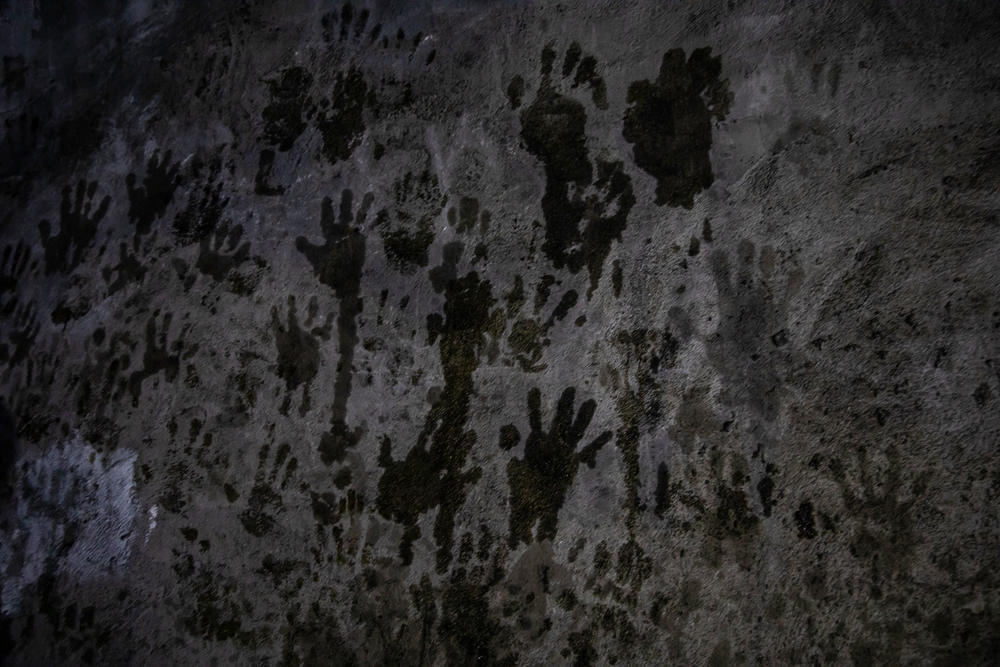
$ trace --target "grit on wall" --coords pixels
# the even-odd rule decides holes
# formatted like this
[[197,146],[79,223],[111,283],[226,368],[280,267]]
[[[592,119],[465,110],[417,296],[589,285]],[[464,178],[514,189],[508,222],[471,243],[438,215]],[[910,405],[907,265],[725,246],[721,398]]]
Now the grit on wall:
[[1000,661],[1000,7],[994,0],[696,0],[222,0],[11,0],[0,3],[0,657],[2,665],[997,665]]

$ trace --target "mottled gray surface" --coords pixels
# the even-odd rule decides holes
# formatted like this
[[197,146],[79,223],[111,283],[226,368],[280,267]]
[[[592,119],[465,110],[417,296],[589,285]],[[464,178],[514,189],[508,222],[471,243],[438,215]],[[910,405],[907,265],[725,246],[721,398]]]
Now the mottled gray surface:
[[0,199],[0,572],[0,659],[7,664],[996,664],[1000,659],[1000,453],[1000,7],[994,2],[359,2],[13,1],[0,4]]

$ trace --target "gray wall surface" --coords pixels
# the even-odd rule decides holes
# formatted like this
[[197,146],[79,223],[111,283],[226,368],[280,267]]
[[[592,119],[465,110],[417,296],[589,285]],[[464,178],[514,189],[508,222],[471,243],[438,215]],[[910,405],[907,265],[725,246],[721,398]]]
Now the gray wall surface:
[[1000,664],[1000,4],[993,2],[358,1],[217,2],[11,0],[0,5],[0,662],[7,664],[501,665]]

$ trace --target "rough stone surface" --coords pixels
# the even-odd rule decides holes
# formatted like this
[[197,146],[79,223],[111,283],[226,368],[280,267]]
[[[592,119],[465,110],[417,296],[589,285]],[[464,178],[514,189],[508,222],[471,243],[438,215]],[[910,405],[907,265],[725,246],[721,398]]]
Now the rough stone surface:
[[0,393],[0,662],[7,664],[942,664],[1000,663],[1000,7],[996,2],[458,2],[222,2],[17,0],[0,4]]

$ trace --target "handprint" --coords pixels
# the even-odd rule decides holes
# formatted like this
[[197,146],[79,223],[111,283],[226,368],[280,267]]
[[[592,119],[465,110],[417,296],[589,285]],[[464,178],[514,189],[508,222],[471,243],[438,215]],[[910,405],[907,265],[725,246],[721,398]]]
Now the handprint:
[[46,219],[39,222],[39,229],[45,251],[46,274],[71,271],[77,267],[96,236],[98,225],[108,211],[111,196],[105,196],[95,208],[93,208],[97,185],[96,181],[88,184],[83,180],[79,180],[74,197],[71,201],[72,187],[66,186],[63,190],[60,211],[60,229],[58,235],[52,236],[50,222]]
[[[240,515],[240,520],[247,532],[256,537],[263,537],[273,528],[275,521],[273,514],[284,509],[281,493],[287,486],[290,478],[297,468],[298,462],[296,457],[288,458],[292,448],[286,442],[279,446],[269,473],[266,471],[268,458],[270,453],[270,446],[265,444],[260,450],[258,458],[258,467],[254,484],[247,501],[247,507]],[[282,471],[280,482],[277,478]]]
[[[26,359],[40,330],[40,325],[37,320],[37,309],[33,303],[20,305],[14,312],[14,329],[9,336],[11,347],[9,353],[8,366],[13,369]],[[8,349],[4,345],[4,350]]]
[[[587,267],[590,278],[589,296],[598,284],[612,241],[620,238],[635,200],[630,179],[621,162],[598,159],[592,162],[586,143],[587,112],[584,104],[564,93],[585,83],[591,88],[593,104],[599,110],[607,108],[604,80],[596,73],[596,59],[584,54],[575,41],[567,50],[562,69],[564,82],[560,84],[551,76],[557,54],[550,45],[543,48],[540,80],[534,101],[520,113],[521,136],[528,151],[541,161],[545,169],[546,186],[541,205],[546,225],[546,239],[542,248],[557,269],[565,266],[574,274]],[[516,76],[506,91],[512,107],[519,108],[524,90],[524,80]],[[576,75],[567,83],[575,70]]]
[[360,285],[366,250],[366,239],[361,229],[374,198],[370,193],[366,195],[357,211],[357,226],[352,225],[355,221],[352,191],[346,189],[342,192],[339,216],[335,216],[331,199],[325,198],[322,203],[320,226],[324,241],[322,245],[313,244],[303,236],[296,238],[296,247],[310,263],[319,281],[333,288],[339,299],[339,312],[337,317],[339,357],[334,388],[331,429],[323,438],[320,448],[323,461],[328,464],[335,460],[342,460],[344,451],[356,444],[360,432],[356,429],[350,429],[346,423],[348,398],[350,394],[353,374],[353,359],[358,337],[356,319],[362,308]]
[[317,528],[325,543],[327,534],[322,530],[323,526],[332,526],[331,533],[336,545],[336,559],[339,564],[353,563],[361,549],[363,533],[362,528],[362,519],[365,506],[364,493],[351,488],[345,494],[338,496],[335,492],[311,493],[311,503],[314,516],[317,522]]
[[179,368],[180,354],[184,345],[182,337],[168,346],[167,337],[172,319],[172,313],[167,313],[163,316],[163,320],[158,336],[156,321],[159,311],[156,311],[147,322],[146,337],[146,349],[143,356],[143,368],[133,372],[129,379],[129,387],[133,400],[133,405],[137,406],[143,382],[148,378],[156,375],[162,370],[167,381],[171,382],[176,378]]
[[[138,261],[137,256],[129,253],[127,244],[123,242],[119,244],[119,262],[111,267],[104,268],[101,273],[108,284],[109,294],[114,294],[130,283],[135,284],[141,283],[148,268]],[[117,274],[113,282],[111,278],[112,274]]]
[[405,274],[411,274],[419,267],[425,267],[428,263],[428,250],[434,240],[434,223],[444,207],[445,199],[437,177],[430,169],[425,167],[419,174],[408,172],[393,184],[393,202],[389,207],[381,209],[376,215],[375,226],[381,234],[386,257],[394,268]]
[[[596,453],[611,439],[612,431],[604,431],[578,452],[577,447],[592,420],[597,405],[592,398],[583,402],[573,420],[575,389],[571,387],[565,389],[560,398],[549,430],[544,432],[541,421],[541,394],[535,387],[528,394],[529,421],[531,432],[526,440],[522,459],[512,459],[508,465],[508,478],[511,489],[510,542],[512,546],[521,541],[531,544],[532,530],[537,522],[536,540],[554,539],[557,530],[558,514],[580,464],[585,463],[592,469],[596,463]],[[520,438],[512,424],[502,429],[501,444],[506,448],[513,447]]]
[[20,280],[26,273],[32,253],[31,248],[22,241],[19,241],[16,246],[9,244],[5,247],[0,260],[0,293],[5,293],[16,289]]
[[734,404],[745,404],[770,423],[778,416],[780,409],[780,390],[779,371],[787,353],[782,348],[788,344],[786,325],[787,298],[793,293],[796,273],[789,274],[786,287],[774,278],[765,257],[774,252],[767,247],[758,255],[753,243],[743,240],[737,248],[738,262],[734,276],[728,255],[720,249],[710,255],[711,269],[718,289],[720,320],[717,331],[708,338],[707,345],[710,360],[719,370],[728,389],[728,401]]
[[[303,384],[302,400],[300,407],[300,415],[305,415],[310,408],[309,390],[311,382],[317,373],[320,361],[319,340],[328,340],[332,323],[332,315],[328,315],[324,326],[314,328],[310,331],[304,328],[300,328],[297,316],[295,297],[290,295],[288,299],[287,325],[283,324],[276,307],[272,307],[271,316],[277,350],[278,376],[286,382],[286,396],[281,406],[281,414],[287,414],[293,390]],[[309,318],[305,323],[307,327],[313,321],[318,309],[315,297],[309,303]]]
[[[572,289],[565,292],[559,302],[546,321],[542,322],[536,317],[548,296],[546,288],[543,300],[536,299],[534,318],[522,318],[517,320],[512,327],[507,342],[522,370],[528,373],[535,373],[547,368],[547,364],[542,362],[544,351],[549,344],[548,334],[555,322],[563,319],[576,304],[578,300],[578,293]],[[552,278],[545,275],[541,286],[545,286],[545,278]],[[539,294],[544,293],[540,286]]]
[[709,154],[712,143],[712,119],[724,120],[732,102],[727,80],[719,78],[722,70],[720,58],[711,56],[711,48],[696,48],[686,60],[682,49],[676,48],[664,53],[657,79],[633,81],[628,90],[629,107],[625,114],[622,135],[632,145],[635,164],[656,179],[656,204],[692,208],[694,195],[711,186],[714,179]]
[[225,222],[211,234],[211,242],[209,236],[203,237],[200,241],[200,252],[195,265],[203,274],[211,276],[215,281],[220,281],[249,258],[250,242],[240,244],[243,234],[243,225],[236,225],[231,228]]
[[209,236],[219,225],[230,199],[222,193],[223,183],[222,172],[225,167],[231,174],[234,168],[232,164],[223,165],[221,155],[213,155],[208,162],[198,159],[192,162],[191,176],[194,181],[200,183],[200,187],[190,186],[191,193],[186,207],[175,216],[173,227],[176,237],[183,243],[198,241]]
[[156,151],[147,163],[147,171],[142,181],[142,185],[137,187],[135,173],[130,173],[126,178],[126,183],[130,205],[129,210],[129,218],[136,228],[136,244],[139,238],[149,232],[153,221],[163,216],[179,183],[179,163],[171,163],[172,151],[166,151],[161,158],[159,151]]
[[[0,294],[5,294],[9,292],[16,292],[21,280],[27,275],[30,266],[33,271],[37,263],[32,261],[32,249],[22,241],[19,241],[16,246],[9,244],[4,248],[0,262]],[[16,295],[6,298],[0,303],[0,314],[7,316],[11,314],[18,304],[18,299]]]

